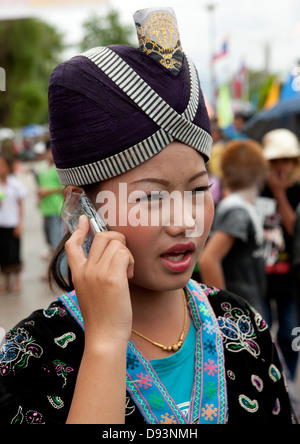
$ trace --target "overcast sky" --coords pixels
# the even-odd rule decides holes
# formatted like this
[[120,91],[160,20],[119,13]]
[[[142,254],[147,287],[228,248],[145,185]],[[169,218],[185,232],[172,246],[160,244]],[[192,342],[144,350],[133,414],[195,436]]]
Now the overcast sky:
[[[228,36],[229,42],[229,55],[216,63],[217,80],[220,84],[238,70],[242,62],[254,69],[264,69],[266,62],[266,47],[269,47],[269,69],[279,73],[284,77],[288,71],[299,65],[300,53],[300,0],[157,0],[110,0],[106,2],[120,11],[122,22],[133,25],[132,14],[138,9],[159,5],[173,7],[177,17],[183,48],[193,59],[198,69],[204,91],[209,88],[209,60],[212,48],[212,35],[214,35],[215,52],[219,50],[224,39]],[[0,0],[0,18],[15,15],[36,15],[54,25],[66,34],[67,43],[75,43],[82,38],[81,23],[93,13],[100,14],[106,11],[106,7],[100,3],[87,1],[82,5],[30,8],[16,6],[22,1],[10,0],[8,8],[2,5],[6,0]],[[215,4],[215,9],[213,14],[207,12],[207,4]],[[69,51],[68,57],[76,53],[75,49]],[[212,28],[212,18],[214,24]]]

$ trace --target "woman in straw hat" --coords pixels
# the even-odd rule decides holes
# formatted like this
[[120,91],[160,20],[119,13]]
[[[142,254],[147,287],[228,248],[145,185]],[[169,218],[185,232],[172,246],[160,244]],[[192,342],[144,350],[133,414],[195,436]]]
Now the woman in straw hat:
[[300,183],[297,173],[299,166],[300,146],[296,135],[287,129],[278,129],[265,134],[263,141],[263,154],[270,164],[267,185],[258,202],[259,208],[264,218],[264,230],[266,241],[267,302],[267,309],[269,314],[266,319],[271,327],[272,323],[272,312],[269,304],[273,303],[279,325],[277,336],[278,342],[284,357],[292,379],[296,376],[298,353],[292,346],[294,328],[299,325],[295,301],[292,290],[293,282],[291,268],[293,237],[296,218],[296,208],[300,201]]

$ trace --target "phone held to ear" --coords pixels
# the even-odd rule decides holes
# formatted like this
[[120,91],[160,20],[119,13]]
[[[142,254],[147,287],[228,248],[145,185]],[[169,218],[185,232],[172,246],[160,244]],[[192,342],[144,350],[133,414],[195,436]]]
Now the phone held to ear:
[[90,250],[93,239],[96,233],[100,232],[107,231],[105,223],[98,212],[96,210],[90,200],[84,192],[80,193],[69,190],[62,211],[62,218],[68,227],[72,234],[77,228],[80,216],[84,213],[88,218],[90,227],[89,232],[82,246],[85,254],[87,257]]

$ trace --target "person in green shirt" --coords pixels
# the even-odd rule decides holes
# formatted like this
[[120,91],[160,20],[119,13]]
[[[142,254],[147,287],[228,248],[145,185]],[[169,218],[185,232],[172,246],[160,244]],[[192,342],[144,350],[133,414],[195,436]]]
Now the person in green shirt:
[[45,160],[46,162],[42,164],[37,174],[38,190],[37,192],[39,201],[39,208],[43,217],[43,223],[47,244],[49,245],[51,254],[54,251],[62,238],[64,233],[64,225],[61,216],[61,211],[64,200],[62,191],[64,187],[60,184],[55,166],[54,165],[50,142],[50,141],[46,143]]

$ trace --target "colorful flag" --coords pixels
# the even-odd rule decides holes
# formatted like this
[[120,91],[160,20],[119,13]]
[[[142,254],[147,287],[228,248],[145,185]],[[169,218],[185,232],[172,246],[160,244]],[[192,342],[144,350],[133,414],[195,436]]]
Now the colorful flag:
[[243,94],[244,85],[245,77],[247,70],[245,65],[244,62],[243,62],[238,72],[235,77],[233,82],[234,90],[234,96],[237,100],[238,99],[242,98]]
[[220,87],[219,91],[218,100],[217,98],[216,112],[217,118],[219,125],[222,129],[227,127],[232,124],[232,123],[234,119],[234,115],[232,107],[232,101],[229,89],[227,84],[225,84]]
[[212,62],[214,62],[222,58],[227,55],[228,51],[228,40],[225,40],[223,43],[221,48],[219,52],[212,56]]
[[280,83],[275,79],[272,84],[263,107],[265,109],[269,109],[273,107],[278,103],[280,95]]
[[298,68],[299,71],[295,68],[289,75],[286,81],[282,86],[280,96],[280,100],[282,101],[283,100],[290,99],[298,95],[299,95],[300,87],[300,68]]

